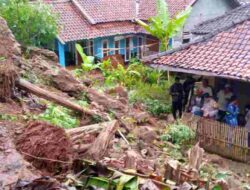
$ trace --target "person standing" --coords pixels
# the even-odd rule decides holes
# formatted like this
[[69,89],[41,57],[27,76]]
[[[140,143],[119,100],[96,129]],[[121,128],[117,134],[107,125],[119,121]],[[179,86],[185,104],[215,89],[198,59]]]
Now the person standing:
[[225,119],[226,123],[232,127],[237,127],[238,125],[238,118],[239,110],[238,101],[236,97],[237,96],[232,96],[226,109],[226,114]]
[[218,116],[218,120],[222,122],[226,114],[226,108],[229,102],[228,101],[233,95],[232,91],[231,93],[231,88],[229,84],[226,84],[224,88],[225,89],[220,90],[217,94],[219,109]]
[[188,104],[189,106],[189,96],[192,96],[193,95],[195,80],[192,76],[187,76],[187,78],[184,82],[183,84],[184,98],[183,108],[185,111],[185,108]]
[[180,78],[178,77],[175,78],[175,82],[170,88],[170,94],[172,98],[172,113],[175,120],[177,120],[177,111],[179,114],[179,118],[183,117],[182,116],[182,109],[183,93],[183,87],[181,83],[180,82]]

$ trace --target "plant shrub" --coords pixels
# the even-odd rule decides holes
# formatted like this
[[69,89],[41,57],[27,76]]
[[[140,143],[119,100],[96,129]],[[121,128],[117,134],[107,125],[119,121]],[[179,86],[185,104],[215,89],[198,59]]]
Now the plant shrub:
[[58,31],[57,20],[57,15],[54,14],[49,6],[41,2],[30,3],[29,1],[23,0],[5,0],[5,2],[0,4],[0,15],[7,21],[8,25],[19,42],[24,45],[29,45],[38,46],[47,45],[54,40],[56,36]]
[[171,105],[168,103],[164,103],[156,99],[146,99],[144,102],[144,103],[146,106],[147,111],[149,111],[152,115],[156,116],[160,116],[162,114],[171,113]]
[[78,126],[79,124],[79,120],[75,117],[71,115],[69,110],[65,108],[53,105],[54,104],[49,104],[45,112],[41,114],[36,118],[33,119],[40,119],[48,122],[54,125],[59,126],[63,128],[73,128]]
[[182,144],[191,140],[195,138],[195,133],[187,126],[183,124],[179,123],[180,124],[172,124],[168,126],[167,126],[165,134],[164,133],[161,137],[161,140],[166,141],[170,141],[175,144]]

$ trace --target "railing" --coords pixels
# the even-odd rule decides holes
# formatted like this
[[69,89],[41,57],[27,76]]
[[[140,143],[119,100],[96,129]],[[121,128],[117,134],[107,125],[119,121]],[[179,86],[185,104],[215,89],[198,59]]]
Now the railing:
[[204,148],[206,151],[214,153],[226,157],[236,160],[246,162],[250,161],[250,149],[248,146],[248,130],[244,128],[240,127],[233,128],[226,124],[210,119],[203,118],[195,116],[188,115],[185,116],[184,123],[191,127],[192,129],[196,131],[196,139],[200,142],[200,146]]

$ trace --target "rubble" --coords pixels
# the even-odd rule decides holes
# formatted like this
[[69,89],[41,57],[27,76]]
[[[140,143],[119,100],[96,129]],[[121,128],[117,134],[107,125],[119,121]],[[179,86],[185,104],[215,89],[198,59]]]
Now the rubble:
[[74,153],[72,148],[72,144],[69,138],[63,129],[43,122],[31,122],[25,129],[23,133],[18,137],[16,144],[17,150],[21,152],[27,160],[33,164],[33,166],[46,172],[53,173],[51,174],[66,172],[71,166],[74,157]]
[[[140,189],[159,190],[161,185],[165,187],[175,187],[180,190],[203,188],[205,183],[216,184],[225,184],[230,188],[238,188],[241,181],[234,176],[230,176],[222,182],[217,180],[211,175],[209,179],[202,178],[200,174],[201,168],[206,164],[226,165],[222,158],[208,158],[198,144],[190,148],[187,163],[185,158],[181,162],[174,160],[171,151],[180,151],[179,145],[168,142],[163,143],[160,138],[161,132],[158,119],[151,116],[142,105],[130,106],[128,102],[128,92],[120,86],[101,92],[91,87],[91,81],[86,82],[77,80],[69,71],[59,67],[57,57],[53,52],[36,48],[24,48],[22,57],[19,45],[15,40],[4,21],[0,19],[0,32],[0,39],[8,48],[0,46],[0,59],[1,55],[18,68],[7,67],[4,61],[3,73],[0,66],[0,80],[2,75],[7,75],[7,87],[2,89],[8,89],[2,93],[0,89],[0,97],[11,98],[14,83],[19,84],[30,84],[27,86],[35,88],[21,88],[27,93],[35,94],[41,97],[38,93],[34,93],[34,89],[43,92],[43,99],[52,100],[50,95],[56,89],[57,95],[55,99],[64,106],[85,114],[100,116],[101,120],[95,124],[67,130],[39,121],[30,123],[23,131],[17,133],[16,147],[21,153],[16,152],[13,141],[0,126],[0,148],[4,153],[0,152],[0,160],[6,160],[6,163],[0,166],[0,188],[18,181],[15,188],[20,189],[49,188],[65,188],[53,178],[56,173],[73,173],[75,178],[71,182],[76,182],[82,180],[86,168],[79,167],[76,173],[70,169],[73,163],[80,162],[80,166],[85,158],[97,161],[97,165],[101,164],[123,173],[143,178],[143,182]],[[89,106],[84,108],[74,102],[83,92],[86,97]],[[26,82],[22,83],[23,79],[16,81],[18,74],[23,78],[31,75],[32,71],[35,79],[26,78]],[[94,174],[98,177],[105,167],[98,167]],[[33,167],[25,161],[23,157],[39,170],[38,175],[33,171]],[[169,124],[169,120],[162,122],[162,128]],[[40,82],[50,90],[39,87]],[[40,177],[47,173],[51,178]],[[0,113],[6,113],[5,109],[0,109]],[[8,178],[7,183],[1,179]],[[188,152],[185,148],[183,156]],[[28,108],[26,102],[21,102]],[[64,175],[63,182],[67,179]],[[66,98],[63,93],[68,94]],[[114,115],[112,119],[110,112]],[[85,83],[90,84],[85,87]],[[11,154],[12,159],[8,159]]]

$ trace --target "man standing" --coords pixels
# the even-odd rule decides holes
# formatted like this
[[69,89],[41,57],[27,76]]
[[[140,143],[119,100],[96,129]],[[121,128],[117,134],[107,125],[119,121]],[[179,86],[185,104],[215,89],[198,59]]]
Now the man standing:
[[178,77],[175,78],[175,82],[170,88],[170,94],[172,97],[172,113],[175,120],[177,120],[177,111],[179,112],[179,116],[181,119],[182,115],[182,109],[183,93],[183,87],[181,83],[180,82],[180,78]]
[[219,116],[218,120],[222,122],[223,121],[226,114],[226,108],[229,102],[227,101],[233,96],[233,92],[232,94],[230,86],[229,84],[226,84],[224,88],[225,89],[220,90],[217,95],[219,107],[219,111],[218,116]]

